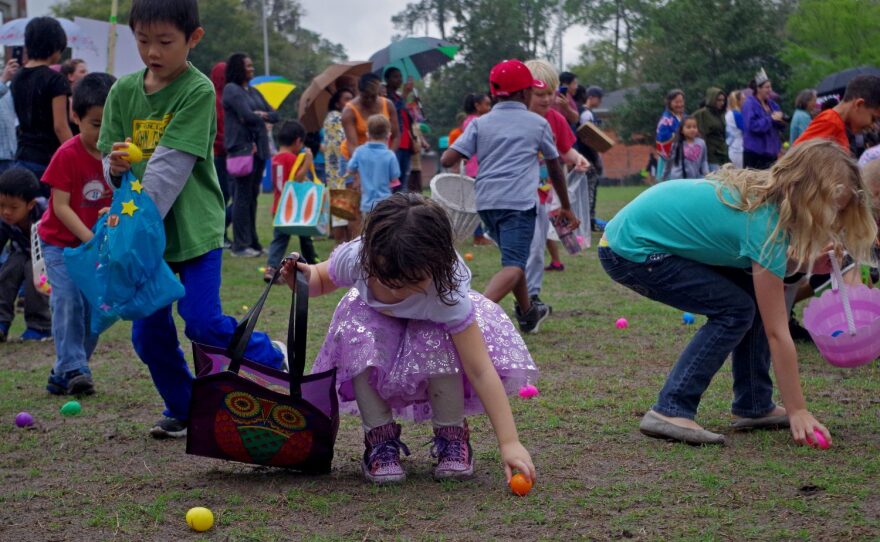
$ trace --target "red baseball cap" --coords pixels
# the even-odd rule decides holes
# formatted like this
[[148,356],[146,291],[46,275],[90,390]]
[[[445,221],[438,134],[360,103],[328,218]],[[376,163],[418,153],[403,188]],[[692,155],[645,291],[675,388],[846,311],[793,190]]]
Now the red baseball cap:
[[495,65],[491,70],[489,75],[489,79],[492,96],[507,96],[518,91],[529,88],[533,88],[542,89],[546,88],[546,84],[542,81],[535,79],[526,65],[522,62],[515,59],[503,61]]

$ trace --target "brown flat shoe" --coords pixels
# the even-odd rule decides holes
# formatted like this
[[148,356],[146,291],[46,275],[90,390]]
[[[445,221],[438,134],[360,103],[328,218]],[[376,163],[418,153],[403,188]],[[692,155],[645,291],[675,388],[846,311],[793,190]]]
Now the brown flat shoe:
[[723,435],[718,434],[702,429],[693,429],[681,427],[665,420],[652,411],[648,411],[643,417],[639,425],[640,432],[649,437],[673,441],[681,442],[693,445],[725,445],[725,439]]
[[787,415],[774,415],[755,418],[738,418],[730,423],[730,427],[734,429],[743,431],[759,429],[782,429],[791,427]]

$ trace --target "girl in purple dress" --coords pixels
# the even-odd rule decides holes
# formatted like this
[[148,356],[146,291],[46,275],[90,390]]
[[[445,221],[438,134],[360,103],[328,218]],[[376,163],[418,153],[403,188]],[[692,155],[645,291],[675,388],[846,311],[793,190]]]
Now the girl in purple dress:
[[379,203],[368,216],[362,237],[339,246],[327,261],[313,266],[286,261],[282,272],[293,288],[295,266],[309,280],[310,296],[324,295],[344,286],[349,289],[337,306],[325,341],[313,366],[314,373],[337,368],[338,392],[343,409],[360,414],[365,432],[365,450],[361,467],[366,479],[375,483],[399,482],[405,478],[399,452],[410,453],[400,439],[401,426],[394,422],[393,414],[418,421],[431,419],[435,437],[431,455],[438,460],[433,473],[435,479],[463,479],[474,475],[474,460],[465,415],[486,411],[496,433],[508,481],[515,469],[534,481],[535,469],[529,454],[519,441],[507,396],[537,378],[538,372],[525,344],[502,308],[470,289],[471,273],[454,248],[451,226],[445,211],[434,202],[414,193],[398,193]]

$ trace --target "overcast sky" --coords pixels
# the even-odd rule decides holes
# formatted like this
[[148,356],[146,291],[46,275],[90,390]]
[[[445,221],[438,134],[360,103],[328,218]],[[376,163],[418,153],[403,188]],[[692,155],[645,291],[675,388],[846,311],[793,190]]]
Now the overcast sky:
[[[406,6],[407,0],[300,0],[307,13],[302,22],[304,27],[317,32],[330,41],[343,44],[350,59],[366,59],[377,50],[387,45],[395,31],[390,18]],[[564,61],[566,65],[575,62],[578,56],[578,46],[587,41],[587,31],[582,27],[574,27],[567,32],[564,38]],[[29,16],[48,14],[49,7],[58,0],[28,0]]]

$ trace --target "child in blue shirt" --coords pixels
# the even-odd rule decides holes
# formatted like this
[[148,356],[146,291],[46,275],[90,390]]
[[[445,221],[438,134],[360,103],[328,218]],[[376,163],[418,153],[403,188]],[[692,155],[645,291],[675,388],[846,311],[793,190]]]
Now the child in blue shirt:
[[387,144],[391,129],[390,123],[384,115],[374,115],[369,117],[367,123],[368,143],[357,148],[348,164],[348,173],[359,173],[359,181],[355,182],[354,189],[362,191],[360,206],[361,213],[369,213],[376,203],[389,197],[393,189],[401,184],[399,163],[394,153],[388,149]]

